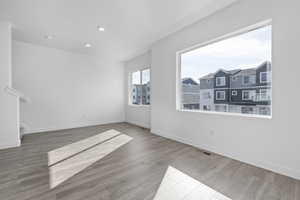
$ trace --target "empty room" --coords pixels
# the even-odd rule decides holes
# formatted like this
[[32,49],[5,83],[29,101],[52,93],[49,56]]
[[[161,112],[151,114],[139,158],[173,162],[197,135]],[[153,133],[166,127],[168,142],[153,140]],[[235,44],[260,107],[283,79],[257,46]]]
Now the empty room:
[[300,99],[298,76],[300,68],[296,62],[299,58],[300,32],[300,2],[295,0],[69,0],[0,0],[0,200],[300,200],[300,138],[299,119],[300,107],[292,104]]

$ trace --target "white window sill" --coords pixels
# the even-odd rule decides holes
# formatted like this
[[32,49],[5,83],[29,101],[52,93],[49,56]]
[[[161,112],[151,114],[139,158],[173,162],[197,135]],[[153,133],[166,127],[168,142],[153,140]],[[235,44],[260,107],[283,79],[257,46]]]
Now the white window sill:
[[151,106],[149,105],[141,105],[143,104],[139,105],[133,104],[128,104],[128,106],[133,107],[138,107],[136,108],[140,107],[144,107],[147,108]]
[[196,110],[180,109],[176,109],[177,111],[182,112],[198,113],[205,114],[213,115],[230,116],[243,117],[250,118],[267,119],[272,119],[272,114],[269,116],[264,115],[250,114],[234,113],[224,112],[210,111]]

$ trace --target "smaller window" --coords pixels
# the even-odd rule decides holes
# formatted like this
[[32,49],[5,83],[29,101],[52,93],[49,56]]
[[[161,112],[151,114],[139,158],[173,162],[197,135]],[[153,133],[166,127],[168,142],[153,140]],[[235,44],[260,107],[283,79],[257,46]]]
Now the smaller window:
[[247,75],[249,76],[243,76],[243,84],[246,85],[251,84],[255,84],[256,81],[255,80],[256,77],[252,75]]
[[254,101],[255,100],[256,92],[255,90],[246,90],[242,91],[242,100],[249,100],[247,101],[251,100]]
[[224,77],[216,77],[216,86],[225,86],[226,84],[226,78]]
[[241,109],[241,113],[246,114],[253,114],[254,110],[253,107],[242,107]]
[[261,101],[269,101],[270,99],[270,93],[268,89],[260,89],[259,97]]
[[225,91],[216,91],[216,100],[225,100]]
[[249,84],[250,82],[250,77],[248,76],[244,76],[243,79],[243,83],[245,84]]
[[269,83],[270,81],[270,72],[260,72],[260,83]]
[[237,91],[232,91],[232,96],[237,96]]
[[270,107],[260,107],[259,110],[259,114],[264,115],[270,115],[271,113]]

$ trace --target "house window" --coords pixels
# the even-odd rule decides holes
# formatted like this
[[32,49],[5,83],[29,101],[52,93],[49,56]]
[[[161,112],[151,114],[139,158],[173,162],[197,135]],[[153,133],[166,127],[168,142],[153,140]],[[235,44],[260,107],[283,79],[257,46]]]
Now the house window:
[[268,89],[260,89],[259,96],[260,101],[269,101],[271,98],[270,94],[270,90]]
[[260,107],[259,110],[259,114],[262,115],[270,115],[271,113],[270,107],[268,106],[269,107],[265,106],[267,107]]
[[[148,105],[150,104],[150,69],[144,69],[146,70],[141,70],[130,73],[131,81],[131,83],[130,87],[132,88],[132,92],[130,95],[130,100],[131,104],[138,105]],[[146,96],[149,96],[149,98],[146,99]]]
[[224,77],[216,77],[216,86],[225,86],[226,84],[226,78]]
[[216,100],[225,100],[225,91],[216,91]]
[[255,81],[256,77],[252,75],[247,75],[249,76],[243,76],[243,84],[246,85],[251,84],[255,84]]
[[243,90],[242,93],[242,100],[253,101],[256,99],[256,91],[254,90]]
[[269,83],[270,81],[270,72],[260,72],[260,83]]
[[243,83],[245,84],[249,84],[250,82],[250,77],[248,76],[244,76],[243,79]]
[[[173,87],[176,88],[176,109],[181,110],[187,110],[193,105],[198,105],[192,109],[209,112],[224,112],[244,114],[262,115],[268,112],[259,112],[259,107],[266,105],[267,109],[272,110],[272,99],[268,91],[261,91],[261,98],[260,95],[260,89],[267,87],[272,90],[272,79],[271,75],[272,67],[272,26],[269,21],[245,28],[240,31],[232,30],[234,33],[205,42],[197,47],[194,45],[190,48],[177,52],[177,62],[176,77],[177,85]],[[251,108],[245,108],[241,109],[241,107],[251,106]],[[268,84],[261,84],[261,82],[268,82]],[[259,102],[268,99],[270,99],[266,102]]]
[[246,107],[247,106],[241,108],[241,113],[246,114],[253,114],[254,112],[254,111],[253,107],[248,106]]

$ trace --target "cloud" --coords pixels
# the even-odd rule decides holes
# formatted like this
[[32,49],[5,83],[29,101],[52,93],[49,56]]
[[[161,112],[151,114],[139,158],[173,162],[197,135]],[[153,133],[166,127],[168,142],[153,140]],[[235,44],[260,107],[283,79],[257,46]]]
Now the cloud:
[[197,79],[202,76],[216,71],[220,68],[226,69],[247,68],[251,67],[255,67],[263,62],[267,60],[271,61],[271,27],[269,26],[264,28],[260,29],[238,36],[205,46],[183,54],[181,59],[182,61],[182,77],[191,77]]

